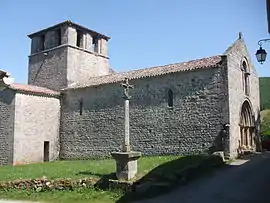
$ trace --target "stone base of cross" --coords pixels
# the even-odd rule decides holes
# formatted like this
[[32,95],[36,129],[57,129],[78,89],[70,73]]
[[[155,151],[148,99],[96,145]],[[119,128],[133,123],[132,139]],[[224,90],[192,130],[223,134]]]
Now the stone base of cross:
[[137,172],[137,161],[141,156],[141,152],[112,152],[111,154],[114,159],[115,159],[116,163],[116,176],[118,180],[127,181],[132,179],[136,176]]

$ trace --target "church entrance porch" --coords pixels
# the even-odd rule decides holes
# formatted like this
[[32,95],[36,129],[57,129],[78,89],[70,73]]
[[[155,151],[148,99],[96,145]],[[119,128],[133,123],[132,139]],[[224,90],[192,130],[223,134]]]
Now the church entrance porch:
[[239,151],[238,153],[239,155],[244,153],[246,152],[255,151],[256,147],[255,142],[255,129],[254,120],[252,114],[252,110],[250,105],[248,101],[245,101],[242,106],[241,108],[240,123],[239,125],[240,129]]

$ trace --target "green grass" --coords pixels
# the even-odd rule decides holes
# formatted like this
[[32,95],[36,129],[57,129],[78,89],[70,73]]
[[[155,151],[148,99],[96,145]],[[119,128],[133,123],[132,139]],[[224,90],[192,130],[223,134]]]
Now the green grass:
[[[76,179],[88,177],[98,177],[115,172],[115,161],[111,159],[105,160],[90,160],[68,161],[63,161],[49,162],[37,164],[33,164],[18,166],[0,166],[0,180],[7,180],[37,178],[41,178],[45,176],[50,179],[63,178],[67,178]],[[148,172],[159,165],[173,160],[179,158],[179,156],[157,156],[155,157],[143,157],[139,159],[138,164],[138,172],[142,175]]]
[[[82,178],[91,177],[101,178],[103,175],[107,175],[115,172],[115,161],[110,159],[106,160],[95,160],[73,161],[60,161],[37,164],[33,164],[20,166],[4,166],[0,167],[0,181],[19,179],[40,178],[44,176],[51,179],[64,178],[78,179]],[[94,189],[96,188],[86,189],[81,188],[74,191],[49,191],[39,192],[23,190],[10,190],[6,191],[0,190],[0,199],[15,199],[57,203],[73,203],[77,202],[84,203],[109,203],[116,202],[125,195],[122,191],[108,190],[106,191]],[[176,156],[157,156],[153,157],[143,157],[138,160],[138,179],[142,177],[147,179],[155,177],[158,181],[163,175],[161,174],[173,174],[174,172],[192,164],[200,162],[203,158],[199,156],[182,157]]]
[[22,190],[11,190],[7,192],[3,191],[0,191],[0,195],[1,199],[24,200],[28,200],[41,202],[58,203],[113,203],[117,201],[123,194],[123,193],[115,191],[99,191],[95,189],[79,189],[81,190],[69,191],[65,191],[49,192],[49,191],[37,193],[37,192],[26,191]]
[[0,180],[7,180],[31,178],[41,178],[43,175],[50,179],[62,178],[66,178],[77,179],[84,177],[95,177],[95,175],[81,174],[81,173],[90,171],[94,174],[107,174],[113,172],[114,168],[114,164],[115,164],[113,160],[87,160],[83,161],[62,161],[50,162],[35,164],[26,165],[18,166],[12,167],[14,166],[6,166],[0,167]]

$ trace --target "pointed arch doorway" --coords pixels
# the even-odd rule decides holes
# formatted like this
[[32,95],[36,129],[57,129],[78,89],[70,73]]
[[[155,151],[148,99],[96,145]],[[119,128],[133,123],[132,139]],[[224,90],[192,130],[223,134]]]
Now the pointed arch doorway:
[[255,149],[255,128],[254,121],[252,113],[252,109],[250,103],[247,101],[245,101],[242,105],[241,109],[240,120],[240,125],[239,123],[240,129],[240,146],[241,150],[246,151],[254,151]]

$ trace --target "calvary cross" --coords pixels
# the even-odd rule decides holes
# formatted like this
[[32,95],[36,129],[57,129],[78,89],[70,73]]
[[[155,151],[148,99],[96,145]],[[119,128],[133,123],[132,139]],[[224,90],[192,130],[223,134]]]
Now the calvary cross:
[[126,100],[130,99],[131,97],[129,94],[129,89],[133,89],[134,87],[134,86],[129,84],[128,78],[125,78],[125,82],[123,83],[121,83],[121,85],[124,89],[124,95]]
[[125,107],[125,116],[124,120],[125,126],[125,131],[124,129],[125,134],[123,147],[123,151],[125,152],[129,152],[131,151],[130,147],[130,143],[129,136],[130,135],[129,128],[129,99],[132,97],[129,94],[129,89],[133,89],[134,87],[134,86],[129,84],[128,78],[125,78],[125,82],[123,83],[121,83],[121,85],[124,89]]

